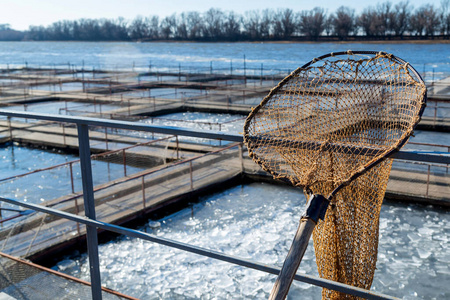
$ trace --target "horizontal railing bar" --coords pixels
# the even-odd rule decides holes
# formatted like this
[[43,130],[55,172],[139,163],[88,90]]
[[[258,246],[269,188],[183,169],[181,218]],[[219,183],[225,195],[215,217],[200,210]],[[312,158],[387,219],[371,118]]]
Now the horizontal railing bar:
[[[153,140],[143,143],[138,143],[134,145],[105,152],[97,154],[91,154],[91,160],[103,157],[104,156],[138,147],[150,145],[155,143],[174,138],[175,136],[169,136],[169,137]],[[6,181],[13,179],[24,177],[28,175],[50,170],[57,168],[66,166],[71,164],[80,163],[80,158],[75,160],[69,161],[59,164],[44,168],[36,169],[32,171],[20,174],[19,174],[4,178],[0,178],[0,183]]]
[[[115,120],[110,120],[88,117],[57,115],[37,113],[0,110],[0,115],[19,118],[28,118],[51,121],[60,122],[80,124],[85,124],[91,126],[96,126],[116,128],[138,131],[143,131],[174,135],[188,136],[200,138],[215,139],[236,142],[243,142],[243,136],[239,134],[233,134],[217,131],[204,131],[178,127],[166,126],[157,126],[143,123]],[[409,151],[401,150],[394,154],[393,157],[405,160],[411,160],[437,163],[450,164],[450,156],[442,155],[424,154],[419,151]]]
[[47,114],[28,112],[19,112],[0,110],[0,115],[3,115],[11,117],[24,118],[32,118],[42,120],[89,125],[90,126],[98,126],[115,128],[126,129],[136,131],[145,131],[166,134],[188,136],[202,138],[216,139],[237,142],[242,142],[243,140],[242,136],[240,135],[227,134],[219,132],[208,132],[183,128],[167,126],[156,126],[148,124],[124,121],[116,120],[108,120],[96,118],[83,117],[79,116],[75,117],[71,116]]
[[[220,252],[199,247],[161,237],[155,236],[151,234],[96,220],[90,219],[84,216],[80,216],[51,208],[35,204],[22,202],[12,199],[0,197],[0,201],[3,201],[15,205],[28,208],[37,211],[54,215],[66,219],[120,234],[132,237],[139,238],[181,250],[223,261],[261,271],[267,273],[278,275],[280,271],[280,268],[257,262],[248,260],[225,254]],[[345,293],[369,299],[398,299],[398,298],[374,292],[333,281],[313,276],[296,274],[294,278],[296,280]]]
[[446,164],[450,164],[450,155],[444,154],[426,154],[430,152],[428,151],[399,151],[393,155],[394,158],[399,159],[412,161],[416,161],[432,163]]
[[408,141],[408,144],[410,145],[414,145],[431,146],[436,147],[449,148],[450,150],[450,145],[434,144],[430,143],[426,143],[416,142]]

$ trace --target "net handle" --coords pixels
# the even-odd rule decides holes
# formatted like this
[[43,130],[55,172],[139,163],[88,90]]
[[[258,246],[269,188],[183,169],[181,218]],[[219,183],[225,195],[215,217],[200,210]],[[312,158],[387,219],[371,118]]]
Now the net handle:
[[327,199],[321,195],[312,195],[308,201],[305,212],[300,220],[300,223],[289,251],[282,268],[277,278],[268,300],[283,300],[287,295],[291,284],[298,268],[301,262],[308,245],[310,238],[319,219],[324,219],[329,203],[328,199]]
[[302,218],[301,220],[290,249],[270,294],[269,300],[281,300],[285,299],[289,291],[289,289],[298,268],[301,262],[308,245],[309,240],[312,234],[316,224],[311,218]]

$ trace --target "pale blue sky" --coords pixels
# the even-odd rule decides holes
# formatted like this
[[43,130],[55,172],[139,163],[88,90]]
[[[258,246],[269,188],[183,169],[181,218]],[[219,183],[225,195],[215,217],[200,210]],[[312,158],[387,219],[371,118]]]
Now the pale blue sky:
[[[212,7],[221,9],[225,11],[233,11],[240,13],[250,10],[255,10],[269,8],[275,9],[280,8],[290,8],[296,11],[309,10],[317,6],[327,9],[329,13],[334,11],[341,5],[352,7],[358,12],[365,8],[385,0],[376,2],[367,0],[354,1],[308,0],[287,0],[283,1],[265,0],[191,0],[117,0],[78,0],[74,1],[60,0],[0,0],[0,24],[9,23],[13,29],[25,30],[31,25],[47,25],[60,20],[74,20],[82,18],[116,18],[121,16],[129,20],[139,15],[143,16],[158,15],[162,17],[176,13],[191,11],[203,12]],[[418,7],[425,3],[429,3],[439,7],[441,0],[410,0],[411,5]],[[399,0],[391,0],[393,4],[400,2]]]

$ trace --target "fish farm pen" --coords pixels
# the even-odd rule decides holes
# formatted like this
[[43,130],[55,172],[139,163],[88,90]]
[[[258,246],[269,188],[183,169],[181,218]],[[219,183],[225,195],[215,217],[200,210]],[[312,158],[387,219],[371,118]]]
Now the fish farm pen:
[[[128,70],[108,70],[77,68],[69,64],[55,68],[11,67],[0,70],[0,134],[2,163],[0,181],[0,235],[2,273],[0,297],[4,293],[19,300],[33,296],[37,288],[43,290],[39,299],[57,298],[62,293],[83,298],[135,299],[121,292],[102,287],[99,263],[99,243],[121,235],[160,244],[214,259],[275,275],[279,273],[280,267],[271,265],[270,261],[256,261],[170,239],[135,228],[147,223],[149,219],[164,216],[195,204],[199,198],[237,185],[258,182],[283,185],[251,161],[243,144],[242,129],[246,116],[286,74],[257,69],[197,69],[145,67]],[[429,83],[428,104],[415,136],[395,157],[385,197],[389,203],[416,203],[418,210],[431,204],[447,212],[450,205],[450,146],[447,136],[450,129],[450,77]],[[90,283],[49,268],[73,250],[88,250]],[[390,296],[349,286],[314,276],[298,273],[293,280],[372,299],[395,299]]]

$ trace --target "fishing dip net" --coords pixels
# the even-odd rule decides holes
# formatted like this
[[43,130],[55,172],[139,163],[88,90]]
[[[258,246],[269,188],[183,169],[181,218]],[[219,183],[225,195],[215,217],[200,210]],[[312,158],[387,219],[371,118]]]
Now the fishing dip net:
[[[251,158],[274,177],[302,188],[308,199],[312,195],[323,195],[330,206],[317,222],[312,235],[319,274],[323,278],[367,289],[371,286],[376,265],[380,208],[383,200],[392,163],[390,155],[399,150],[407,141],[425,108],[426,96],[426,86],[416,71],[407,63],[391,54],[369,51],[352,52],[348,51],[321,56],[294,71],[277,85],[249,115],[244,126],[244,139]],[[352,299],[357,298],[324,288],[322,295],[324,299]]]

